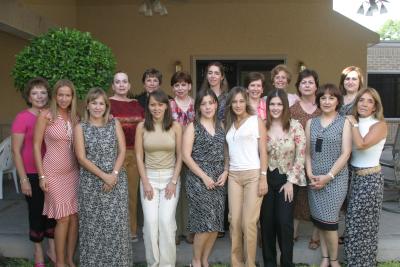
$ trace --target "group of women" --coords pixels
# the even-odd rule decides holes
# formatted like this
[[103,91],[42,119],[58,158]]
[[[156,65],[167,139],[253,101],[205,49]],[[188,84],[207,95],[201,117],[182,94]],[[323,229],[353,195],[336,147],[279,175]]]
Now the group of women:
[[228,198],[232,266],[255,266],[258,226],[260,221],[264,266],[277,266],[277,240],[281,251],[280,266],[293,266],[293,245],[297,238],[296,219],[310,219],[316,228],[309,243],[312,250],[321,245],[321,266],[338,266],[338,230],[339,212],[347,195],[348,204],[344,242],[345,259],[349,266],[376,266],[377,236],[383,193],[383,181],[379,161],[387,133],[379,94],[373,88],[363,88],[362,72],[356,66],[343,70],[339,88],[333,84],[320,85],[317,72],[306,69],[299,73],[296,84],[297,94],[286,94],[292,76],[286,66],[279,65],[271,71],[271,82],[275,88],[263,99],[264,74],[251,72],[246,79],[244,87],[236,86],[229,90],[221,62],[214,62],[207,65],[205,81],[193,100],[189,95],[193,82],[187,72],[176,72],[170,80],[175,97],[170,99],[160,88],[163,76],[156,69],[147,69],[143,75],[144,92],[135,99],[130,98],[130,83],[127,74],[119,71],[115,74],[112,86],[114,94],[110,99],[101,88],[92,88],[86,96],[84,118],[77,116],[75,88],[71,81],[60,79],[53,88],[51,103],[47,105],[50,94],[49,86],[43,78],[35,78],[28,82],[24,96],[30,107],[17,115],[12,127],[14,158],[29,209],[30,238],[35,244],[35,267],[44,267],[44,254],[40,243],[44,237],[50,238],[47,255],[57,267],[65,266],[74,267],[74,254],[79,232],[79,246],[80,266],[129,266],[132,262],[130,241],[137,241],[137,198],[139,190],[144,219],[143,234],[147,266],[175,266],[177,236],[187,229],[186,238],[194,233],[192,267],[209,266],[208,260],[218,234],[225,231],[224,215]]

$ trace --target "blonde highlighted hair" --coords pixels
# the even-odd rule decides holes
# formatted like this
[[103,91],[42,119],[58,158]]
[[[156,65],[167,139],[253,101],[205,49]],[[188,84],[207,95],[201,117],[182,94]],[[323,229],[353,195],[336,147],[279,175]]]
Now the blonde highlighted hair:
[[110,102],[106,94],[103,89],[99,87],[94,87],[96,88],[91,88],[87,94],[85,100],[85,109],[84,120],[88,122],[90,118],[90,114],[88,108],[89,103],[95,100],[100,97],[103,97],[106,107],[106,109],[103,115],[103,125],[104,125],[109,121],[110,109]]
[[339,84],[339,88],[344,96],[345,95],[347,94],[346,90],[344,87],[344,82],[347,76],[350,72],[354,71],[357,73],[359,81],[359,86],[358,90],[360,90],[364,85],[364,79],[361,68],[360,68],[356,66],[349,66],[342,70]]
[[352,115],[354,116],[357,121],[359,121],[359,115],[357,110],[357,106],[360,99],[365,93],[367,93],[374,99],[375,105],[375,111],[372,115],[374,116],[374,118],[380,121],[384,121],[383,105],[379,94],[376,89],[369,87],[360,90],[357,95],[355,99],[352,111]]
[[69,105],[70,118],[73,125],[77,124],[79,120],[79,116],[77,110],[76,90],[74,85],[71,80],[64,79],[62,79],[57,81],[53,88],[52,97],[50,105],[50,112],[53,120],[56,119],[59,114],[58,113],[57,95],[60,88],[65,86],[66,87],[70,88],[72,94],[72,98],[70,106]]

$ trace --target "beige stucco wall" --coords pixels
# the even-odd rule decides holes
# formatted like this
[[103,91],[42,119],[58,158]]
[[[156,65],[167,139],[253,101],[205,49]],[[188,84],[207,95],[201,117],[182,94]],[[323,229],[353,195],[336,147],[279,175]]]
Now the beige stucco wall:
[[[292,70],[296,70],[298,61],[303,61],[309,67],[318,70],[322,82],[337,82],[341,70],[348,65],[357,65],[366,70],[367,43],[378,42],[378,35],[365,29],[333,11],[331,1],[327,0],[322,1],[310,0],[297,1],[291,0],[283,1],[271,0],[267,1],[255,0],[244,1],[234,0],[211,1],[207,0],[175,1],[165,1],[169,14],[165,16],[146,17],[138,13],[139,1],[123,0],[24,0],[23,2],[35,12],[48,18],[58,24],[91,32],[93,36],[111,47],[118,61],[117,68],[128,72],[135,91],[139,92],[143,89],[140,80],[143,70],[149,67],[156,67],[164,73],[164,88],[169,90],[169,80],[174,70],[174,62],[180,60],[185,70],[191,71],[191,57],[198,56],[241,58],[284,58]],[[5,59],[2,69],[0,83],[2,90],[12,87],[12,81],[8,75],[14,62],[14,56],[27,43],[25,40],[0,33],[0,58]],[[23,103],[12,90],[6,89],[13,101],[1,100],[0,113],[0,123],[11,121],[17,112],[24,107]]]

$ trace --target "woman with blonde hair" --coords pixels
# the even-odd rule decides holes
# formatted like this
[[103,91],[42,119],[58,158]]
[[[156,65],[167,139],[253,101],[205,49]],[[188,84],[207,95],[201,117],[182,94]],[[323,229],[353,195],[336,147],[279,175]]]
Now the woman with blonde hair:
[[227,98],[225,114],[225,120],[226,138],[229,154],[228,198],[229,204],[230,231],[232,244],[231,249],[231,260],[232,266],[255,266],[255,261],[257,242],[257,224],[260,214],[260,209],[263,197],[268,192],[267,179],[267,163],[268,161],[266,149],[266,130],[263,121],[255,115],[249,103],[248,96],[244,87],[234,87],[229,92]]
[[340,115],[350,115],[352,111],[358,91],[362,88],[364,83],[364,79],[362,71],[359,67],[353,66],[349,66],[342,70],[339,84],[339,88],[344,96],[343,104],[339,111]]
[[[54,87],[50,109],[45,111],[41,112],[37,121],[34,134],[34,156],[39,177],[41,189],[45,192],[45,198],[43,212],[48,218],[53,218],[57,220],[54,237],[55,237],[56,263],[57,267],[65,266],[65,260],[69,267],[75,267],[73,260],[77,239],[78,227],[78,218],[77,214],[78,210],[77,195],[78,187],[79,167],[73,149],[73,127],[77,124],[79,120],[76,108],[76,91],[72,82],[68,80],[59,80]],[[46,143],[46,153],[42,158],[41,149],[43,141]]]
[[79,222],[80,266],[99,266],[103,265],[114,266],[129,266],[130,256],[128,214],[128,194],[126,173],[123,164],[125,156],[125,143],[124,134],[120,122],[116,119],[109,120],[110,103],[104,91],[100,88],[92,88],[86,96],[85,115],[85,120],[75,127],[75,149],[78,160],[81,166],[80,170],[79,203]]
[[352,267],[373,266],[377,265],[376,259],[378,250],[378,234],[381,210],[382,206],[384,181],[383,176],[379,162],[386,139],[387,135],[387,126],[383,116],[383,109],[380,97],[377,91],[372,88],[367,88],[360,91],[355,99],[352,114],[348,118],[352,126],[353,147],[352,152],[352,157],[350,161],[353,176],[351,182],[348,208],[346,216],[346,230],[344,251],[347,265]]
[[[280,64],[276,66],[271,70],[271,82],[274,88],[279,89],[281,89],[287,92],[287,90],[291,81],[292,77],[291,71],[290,70],[287,66],[283,64]],[[288,95],[289,107],[290,107],[296,103],[299,99],[299,98],[296,94],[288,93]],[[266,99],[268,97],[265,97],[265,101]]]

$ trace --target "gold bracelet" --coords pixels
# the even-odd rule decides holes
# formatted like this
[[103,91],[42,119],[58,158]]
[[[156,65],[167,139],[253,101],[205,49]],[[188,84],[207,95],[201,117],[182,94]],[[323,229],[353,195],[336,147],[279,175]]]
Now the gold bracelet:
[[39,178],[39,180],[42,180],[46,178],[46,176],[45,175],[41,175]]
[[29,183],[29,179],[26,177],[24,178],[20,178],[20,184],[22,184],[28,181]]

